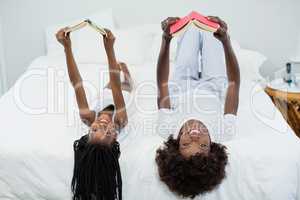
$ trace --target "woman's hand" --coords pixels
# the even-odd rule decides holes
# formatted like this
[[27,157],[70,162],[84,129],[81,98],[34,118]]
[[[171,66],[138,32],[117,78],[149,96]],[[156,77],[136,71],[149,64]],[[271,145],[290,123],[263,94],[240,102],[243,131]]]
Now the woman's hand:
[[66,33],[67,28],[62,28],[64,29],[60,29],[56,34],[56,38],[59,43],[62,44],[65,49],[67,48],[71,48],[71,44],[70,33]]
[[103,29],[105,30],[107,35],[105,36],[103,36],[103,38],[104,46],[107,52],[111,52],[113,50],[115,41],[116,39],[112,32],[108,29]]
[[228,27],[226,23],[218,17],[216,16],[208,16],[207,18],[211,21],[219,24],[220,26],[216,32],[214,32],[214,36],[223,43],[228,42],[230,39],[229,35],[227,31],[228,31]]
[[169,39],[169,41],[172,37],[172,35],[170,33],[170,29],[171,25],[172,25],[177,22],[180,18],[178,17],[168,17],[168,18],[162,21],[161,23],[161,27],[163,31],[163,36],[165,39]]

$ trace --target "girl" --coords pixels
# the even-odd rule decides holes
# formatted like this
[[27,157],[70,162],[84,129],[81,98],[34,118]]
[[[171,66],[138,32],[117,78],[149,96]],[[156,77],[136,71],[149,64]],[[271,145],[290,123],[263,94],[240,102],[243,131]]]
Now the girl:
[[[169,32],[170,26],[178,20],[178,18],[169,18],[162,22],[162,28],[164,32],[157,67],[157,81],[159,93],[158,98],[159,120],[158,135],[170,135],[163,147],[157,150],[156,161],[158,167],[160,179],[168,186],[170,190],[184,197],[194,197],[200,194],[213,190],[222,181],[225,176],[225,167],[227,163],[227,155],[225,146],[216,142],[231,139],[235,134],[235,126],[236,116],[238,108],[240,79],[239,66],[230,42],[226,23],[217,17],[210,17],[210,20],[220,24],[220,28],[214,33],[215,38],[209,33],[205,32],[201,32],[197,29],[192,27],[186,31],[184,35],[179,39],[174,77],[176,89],[169,87],[169,50],[172,37]],[[211,121],[202,113],[203,109],[198,111],[196,106],[203,108],[207,105],[200,104],[195,97],[199,91],[218,96],[224,109],[221,120]],[[177,104],[173,96],[177,91],[177,97],[186,95],[188,97],[180,99]],[[188,102],[181,102],[182,99],[188,100]],[[221,129],[217,128],[220,123]],[[188,110],[189,106],[193,109]],[[219,118],[216,114],[215,119]]]
[[[72,52],[71,42],[69,33],[66,33],[66,28],[59,30],[56,35],[57,39],[64,47],[69,77],[75,92],[81,120],[90,127],[89,134],[84,136],[78,140],[74,142],[74,150],[75,154],[74,169],[72,183],[73,200],[88,200],[92,199],[103,200],[122,200],[122,181],[119,163],[120,151],[119,145],[117,138],[129,121],[126,110],[126,103],[132,90],[132,81],[128,70],[126,64],[117,62],[115,55],[114,48],[115,37],[110,30],[105,29],[107,36],[103,37],[104,46],[106,51],[108,61],[110,81],[103,91],[104,98],[94,109],[90,110],[87,100],[81,77]],[[120,75],[120,71],[124,72],[125,81],[121,83]]]

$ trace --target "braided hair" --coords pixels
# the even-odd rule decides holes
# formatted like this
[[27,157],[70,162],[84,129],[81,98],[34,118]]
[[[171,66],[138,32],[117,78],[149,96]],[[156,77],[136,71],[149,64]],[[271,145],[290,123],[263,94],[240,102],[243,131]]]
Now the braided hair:
[[115,142],[109,146],[101,144],[90,144],[88,141],[88,137],[87,135],[74,142],[74,169],[72,181],[71,185],[71,189],[73,194],[73,200],[122,200],[122,181],[120,168],[119,163],[120,152],[119,143]]

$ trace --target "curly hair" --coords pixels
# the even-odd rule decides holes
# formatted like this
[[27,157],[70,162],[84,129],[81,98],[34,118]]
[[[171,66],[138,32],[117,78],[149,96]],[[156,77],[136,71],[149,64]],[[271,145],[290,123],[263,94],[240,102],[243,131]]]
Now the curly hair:
[[187,159],[182,156],[179,151],[179,139],[175,139],[171,135],[164,144],[164,146],[157,150],[156,158],[156,162],[158,166],[159,174],[161,181],[165,183],[171,191],[175,193],[180,196],[187,198],[193,198],[198,195],[211,191],[219,185],[225,177],[225,167],[228,161],[228,159],[226,151],[226,147],[220,144],[212,142],[210,151],[208,155],[197,154]]
[[122,180],[119,162],[120,150],[118,142],[115,142],[110,146],[98,144],[91,144],[87,142],[88,138],[87,135],[74,142],[74,152],[75,156],[74,161],[74,169],[71,187],[73,195],[73,200],[89,200],[93,199],[102,200],[122,200]]

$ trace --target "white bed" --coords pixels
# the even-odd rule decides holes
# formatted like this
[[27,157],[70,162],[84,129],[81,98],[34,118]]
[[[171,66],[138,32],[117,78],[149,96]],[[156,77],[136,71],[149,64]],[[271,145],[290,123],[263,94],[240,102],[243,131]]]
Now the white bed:
[[[65,200],[71,197],[70,188],[73,166],[73,141],[86,133],[86,127],[79,121],[73,91],[68,80],[64,58],[58,51],[52,50],[48,55],[35,59],[13,87],[0,99],[1,120],[0,145],[0,199],[7,200],[31,199],[38,200]],[[264,60],[260,53],[242,49],[235,43],[236,50],[241,64],[243,81],[241,89],[241,103],[239,117],[240,122],[237,141],[228,144],[229,148],[235,149],[241,147],[241,151],[234,154],[230,157],[231,166],[227,172],[228,177],[219,188],[203,198],[212,200],[223,199],[239,200],[244,199],[300,200],[300,142],[272,104],[270,100],[254,80],[258,77],[258,69]],[[122,154],[121,159],[121,164],[124,186],[123,193],[125,200],[176,199],[157,178],[154,162],[154,151],[163,140],[156,135],[153,125],[155,121],[156,96],[155,81],[155,61],[158,51],[160,36],[153,33],[147,35],[154,25],[150,25],[118,32],[119,36],[125,35],[126,40],[132,42],[134,50],[120,53],[119,56],[128,63],[136,84],[140,86],[134,90],[137,97],[134,101],[139,111],[132,113],[129,123],[134,130],[121,141]],[[81,57],[79,61],[79,67],[86,84],[90,103],[97,98],[98,93],[107,80],[107,76],[101,76],[101,71],[105,70],[105,64],[101,61]],[[135,58],[140,49],[147,49],[142,58]],[[141,34],[132,36],[136,30],[143,30]],[[119,49],[125,48],[122,40],[118,45]],[[146,43],[140,46],[145,37],[149,37]],[[128,39],[131,35],[133,39]]]

